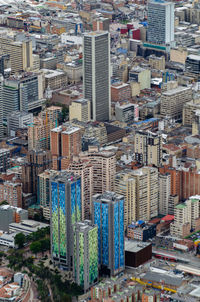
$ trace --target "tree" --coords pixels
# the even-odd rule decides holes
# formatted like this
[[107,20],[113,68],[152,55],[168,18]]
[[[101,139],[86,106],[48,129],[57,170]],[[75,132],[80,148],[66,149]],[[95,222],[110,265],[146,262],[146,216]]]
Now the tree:
[[35,255],[36,254],[41,251],[41,242],[39,241],[34,241],[36,242],[32,242],[30,246],[31,253],[32,251]]
[[19,246],[17,247],[19,248],[23,248],[26,241],[26,236],[22,233],[18,233],[15,237],[15,245]]

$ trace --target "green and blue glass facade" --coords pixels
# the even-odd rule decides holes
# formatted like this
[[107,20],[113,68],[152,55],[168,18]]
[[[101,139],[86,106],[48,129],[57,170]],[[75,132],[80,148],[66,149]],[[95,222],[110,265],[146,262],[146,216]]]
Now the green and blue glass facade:
[[97,226],[92,224],[90,221],[86,220],[86,221],[75,223],[73,227],[74,229],[74,249],[73,270],[75,282],[79,285],[86,291],[98,280],[98,234],[97,236],[98,231]]
[[112,192],[105,192],[103,195],[97,194],[93,196],[92,208],[93,218],[93,223],[98,226],[98,257],[99,265],[106,268],[110,275],[115,275],[123,270],[125,261],[124,260],[124,197],[120,195],[116,194]]
[[79,176],[75,176],[71,173],[64,172],[60,172],[59,174],[51,178],[50,179],[50,196],[51,230],[51,250],[52,258],[55,263],[61,267],[68,270],[72,270],[73,266],[73,230],[72,225],[77,222],[81,220],[81,179]]

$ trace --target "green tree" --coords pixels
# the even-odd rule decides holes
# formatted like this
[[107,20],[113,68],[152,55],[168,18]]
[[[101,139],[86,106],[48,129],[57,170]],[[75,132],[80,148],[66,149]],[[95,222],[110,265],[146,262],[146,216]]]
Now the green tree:
[[30,246],[30,250],[35,254],[36,254],[41,251],[41,242],[39,241],[34,241],[36,242],[32,242]]
[[15,237],[15,245],[19,246],[17,247],[19,248],[23,248],[26,241],[26,236],[22,233],[18,233]]

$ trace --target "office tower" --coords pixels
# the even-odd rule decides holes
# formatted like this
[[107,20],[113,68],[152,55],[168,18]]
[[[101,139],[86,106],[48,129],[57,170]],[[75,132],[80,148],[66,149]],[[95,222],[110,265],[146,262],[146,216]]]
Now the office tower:
[[98,280],[98,230],[97,226],[92,224],[91,221],[85,220],[87,221],[79,222],[75,223],[73,227],[74,233],[74,248],[73,267],[73,271],[75,282],[80,286],[86,291]]
[[20,129],[24,129],[28,127],[28,125],[32,123],[33,121],[33,115],[34,114],[23,111],[14,111],[8,116],[7,121],[7,123],[8,135],[12,136],[16,136],[15,135],[16,130],[20,128]]
[[88,161],[84,160],[81,160],[79,157],[77,158],[74,157],[73,161],[71,162],[70,163],[68,170],[76,175],[82,176],[81,177],[81,187],[82,207],[82,219],[90,219],[93,190],[93,177],[94,177],[93,172],[93,168],[92,164]]
[[108,32],[92,32],[84,35],[83,50],[83,77],[84,97],[91,101],[91,116],[92,120],[96,121],[105,121],[110,119],[111,112],[110,91],[110,36]]
[[89,122],[91,119],[91,103],[89,100],[83,99],[77,99],[79,100],[74,100],[72,101],[70,106],[69,107],[69,120],[77,119],[79,121],[85,122]]
[[197,55],[192,54],[188,55],[185,63],[186,69],[187,71],[192,73],[199,74],[200,72],[200,56],[198,55]]
[[163,174],[160,173],[158,178],[159,180],[159,210],[158,208],[159,214],[165,215],[169,214],[170,199],[171,189],[171,178],[169,173]]
[[18,73],[25,71],[30,71],[33,66],[32,51],[32,41],[28,39],[21,42],[19,41],[15,42],[12,38],[0,36],[0,54],[3,55],[8,55],[10,56],[11,70],[11,74]]
[[28,150],[46,150],[50,149],[50,132],[55,126],[55,122],[54,122],[46,116],[46,118],[34,117],[33,122],[28,125]]
[[56,176],[52,177],[50,180],[50,213],[51,221],[50,219],[51,231],[51,253],[53,262],[61,267],[70,271],[74,270],[73,269],[73,255],[74,245],[73,230],[72,225],[77,222],[81,221],[81,179],[79,176],[75,176],[73,173],[61,172]]
[[182,119],[182,117],[183,107],[185,103],[191,101],[193,97],[192,89],[189,87],[177,86],[179,87],[169,90],[168,90],[162,93],[160,98],[161,104],[160,112],[163,117],[167,117],[172,118],[178,120]]
[[9,230],[9,224],[14,222],[18,223],[23,220],[27,220],[28,218],[28,211],[20,208],[15,207],[8,205],[4,205],[0,206],[0,229],[1,231],[8,232]]
[[197,195],[198,196],[193,196],[191,197],[184,203],[179,204],[175,206],[174,211],[174,222],[170,224],[170,234],[173,236],[184,238],[185,236],[189,235],[191,231],[195,231],[199,230],[200,226],[200,208],[199,204],[200,204],[199,196]]
[[73,126],[69,123],[62,124],[64,125],[58,127],[51,130],[51,149],[53,164],[53,169],[56,170],[62,170],[68,168],[70,161],[71,160],[73,156],[79,155],[79,154],[81,150],[81,129]]
[[45,170],[51,168],[52,162],[51,156],[51,152],[49,151],[44,151],[40,150],[38,151],[34,150],[30,150],[27,154],[26,161],[22,166],[22,174],[23,192],[26,193],[32,193],[36,194],[37,193],[38,185],[38,175],[44,171]]
[[99,264],[101,267],[102,274],[103,273],[109,274],[111,276],[115,275],[124,270],[124,264],[125,266],[124,257],[124,197],[113,192],[106,192],[103,194],[97,194],[93,196],[92,207],[93,218],[93,223],[98,226],[98,254]]
[[174,3],[170,2],[160,1],[153,0],[155,1],[150,1],[148,4],[148,22],[147,35],[147,39],[150,43],[161,44],[171,44],[174,40]]
[[0,75],[0,139],[2,139],[4,135],[3,120],[3,93],[2,95],[3,89],[3,76]]
[[22,184],[20,183],[9,181],[5,181],[0,183],[0,202],[7,201],[9,205],[16,207],[22,207]]
[[125,228],[134,221],[141,220],[148,221],[152,218],[158,215],[158,172],[157,168],[148,167],[144,167],[136,170],[127,170],[117,173],[115,179],[115,186],[114,190],[115,192],[124,196],[124,224]]
[[10,56],[8,55],[1,55],[0,58],[0,73],[3,77],[7,77],[9,76],[11,71]]
[[39,80],[40,76],[36,74],[32,73],[25,73],[21,75],[9,78],[4,81],[3,91],[3,95],[4,117],[6,119],[12,111],[18,111],[16,110],[25,111],[33,111],[41,108],[43,102],[39,87],[40,85]]
[[6,172],[6,170],[10,168],[10,160],[11,156],[10,151],[9,149],[0,148],[0,172]]
[[94,147],[94,150],[90,149],[89,150],[88,152],[84,152],[80,154],[80,158],[82,159],[89,160],[93,167],[93,194],[99,193],[100,194],[104,193],[106,191],[113,191],[114,189],[114,185],[116,170],[116,157],[115,153],[108,151],[98,151],[98,148]]
[[149,165],[160,166],[162,162],[162,136],[161,134],[155,133],[148,131],[136,131],[135,136],[135,158],[138,162],[143,164],[145,165]]
[[48,169],[38,175],[38,189],[37,200],[40,205],[41,206],[43,211],[43,215],[46,220],[50,220],[50,187],[49,182],[50,184],[50,178],[56,175],[58,175],[59,172],[54,170],[48,170]]

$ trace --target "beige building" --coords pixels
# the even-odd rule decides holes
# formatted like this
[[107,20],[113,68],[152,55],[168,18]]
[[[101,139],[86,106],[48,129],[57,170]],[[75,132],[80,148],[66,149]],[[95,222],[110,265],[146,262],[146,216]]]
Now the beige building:
[[159,174],[159,214],[165,215],[169,214],[169,207],[171,188],[171,178],[169,173],[165,173],[167,174]]
[[192,89],[189,87],[178,86],[177,88],[163,92],[160,99],[161,101],[161,107],[160,111],[162,116],[165,117],[169,117],[178,120],[182,118],[183,107],[185,103],[186,103],[192,100],[193,96]]
[[190,126],[191,128],[193,121],[194,123],[195,114],[196,110],[200,110],[200,99],[198,98],[199,99],[194,99],[189,102],[185,103],[183,107],[183,116],[182,121],[183,119],[183,125],[186,126]]
[[141,219],[147,221],[154,217],[158,215],[158,172],[157,168],[149,167],[145,167],[135,170],[131,170],[120,172],[116,175],[115,180],[115,192],[124,196],[125,201],[124,208],[124,222],[126,227],[134,221]]
[[72,83],[76,83],[81,82],[83,74],[83,67],[81,63],[78,64],[74,62],[71,62],[67,63],[61,63],[57,64],[57,68],[62,70],[67,73],[68,81]]
[[33,66],[32,47],[32,41],[30,40],[25,41],[21,42],[19,41],[15,41],[11,38],[5,37],[0,36],[0,55],[6,55],[6,54],[10,55],[11,71],[12,74],[17,73],[23,72],[24,71],[28,71],[32,70]]
[[93,192],[93,165],[87,161],[82,160],[81,161],[79,157],[74,157],[72,162],[70,164],[68,169],[70,172],[74,172],[74,174],[81,176],[81,182],[82,212],[82,220],[87,219],[91,219],[91,207]]
[[85,99],[78,99],[73,101],[69,107],[69,120],[77,119],[79,121],[83,122],[87,122],[91,120],[91,104],[89,100]]
[[160,166],[162,162],[162,135],[148,131],[137,131],[135,134],[135,142],[134,146],[135,150],[135,158],[139,163],[143,163],[145,165],[149,165]]
[[140,66],[136,66],[132,68],[129,73],[129,81],[132,82],[136,82],[140,84],[140,90],[146,89],[150,89],[151,85],[151,70],[149,69],[141,68]]
[[188,235],[190,234],[191,229],[195,231],[199,230],[200,224],[200,197],[198,196],[192,196],[184,203],[179,204],[175,206],[174,213],[174,221],[170,226],[170,232],[173,237],[174,234],[174,236],[183,238]]
[[194,118],[192,124],[192,135],[200,135],[200,110],[196,110],[195,113]]
[[35,117],[33,121],[34,122],[29,125],[28,126],[28,150],[43,150],[50,149],[50,131],[55,127],[55,123],[54,121],[47,118]]
[[62,71],[46,69],[41,69],[41,71],[44,75],[45,81],[45,88],[46,90],[48,86],[51,90],[59,89],[58,88],[66,87],[68,83],[67,80],[67,74]]
[[149,64],[152,68],[153,69],[161,70],[165,70],[165,58],[164,56],[158,57],[157,57],[154,55],[150,55],[149,58]]
[[185,63],[188,53],[186,48],[178,47],[180,48],[172,48],[170,51],[170,61],[178,63],[185,65]]
[[94,147],[96,148],[89,148],[89,152],[84,152],[80,154],[80,158],[83,160],[89,160],[93,167],[93,194],[99,193],[100,194],[104,193],[106,191],[114,191],[114,186],[116,171],[116,157],[115,153],[108,151],[98,151],[98,148]]

